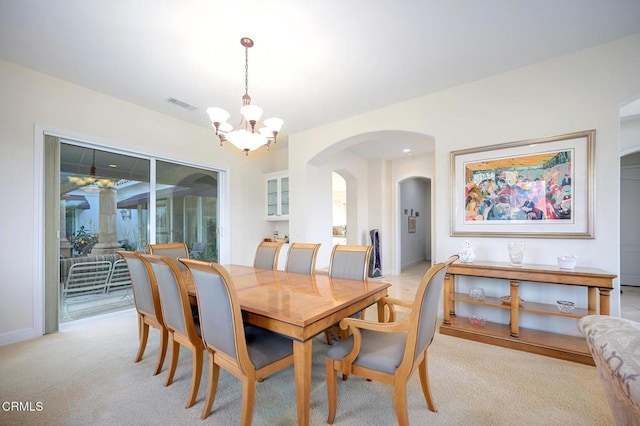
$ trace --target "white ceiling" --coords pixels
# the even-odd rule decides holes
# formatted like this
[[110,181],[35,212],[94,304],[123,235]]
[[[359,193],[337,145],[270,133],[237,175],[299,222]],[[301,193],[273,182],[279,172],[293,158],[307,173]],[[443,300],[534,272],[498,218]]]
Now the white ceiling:
[[[263,107],[266,115],[284,118],[283,139],[286,135],[565,54],[640,32],[640,1],[636,0],[349,0],[302,1],[298,0],[243,1],[215,0],[170,1],[148,0],[0,0],[0,58],[202,126],[210,126],[205,110],[209,106],[220,106],[232,112],[231,124],[237,122],[244,88],[244,49],[238,41],[245,35],[254,39],[255,45],[249,52],[249,91],[254,103]],[[191,112],[165,101],[171,97],[197,107]],[[381,140],[379,150],[390,144]]]

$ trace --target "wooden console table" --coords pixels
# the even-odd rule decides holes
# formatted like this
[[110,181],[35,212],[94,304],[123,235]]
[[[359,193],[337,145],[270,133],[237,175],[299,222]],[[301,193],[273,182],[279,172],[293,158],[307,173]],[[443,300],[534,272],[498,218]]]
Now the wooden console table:
[[[508,263],[486,262],[462,263],[456,262],[449,267],[444,282],[444,321],[440,328],[440,333],[519,350],[545,355],[590,365],[594,363],[584,338],[519,327],[519,316],[520,312],[548,315],[578,319],[584,316],[595,314],[610,315],[610,292],[613,288],[613,281],[617,276],[595,268],[577,268],[573,270],[563,270],[553,266],[525,264],[520,267],[512,267]],[[587,294],[587,308],[577,308],[569,313],[560,312],[555,304],[545,304],[527,300],[523,304],[519,303],[519,287],[521,282],[544,283],[585,287]],[[507,280],[510,285],[510,304],[505,304],[499,297],[486,297],[481,301],[472,299],[468,294],[455,291],[455,279],[457,275]],[[456,316],[455,312],[456,302],[486,307],[510,310],[510,324],[500,324],[487,322],[480,327],[470,324],[469,319]]]

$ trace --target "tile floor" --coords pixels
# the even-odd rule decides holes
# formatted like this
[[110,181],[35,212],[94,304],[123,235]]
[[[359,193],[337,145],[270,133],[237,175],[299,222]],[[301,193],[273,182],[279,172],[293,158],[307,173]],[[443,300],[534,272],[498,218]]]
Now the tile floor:
[[634,286],[622,286],[621,303],[621,317],[623,318],[632,320],[640,322],[640,287]]

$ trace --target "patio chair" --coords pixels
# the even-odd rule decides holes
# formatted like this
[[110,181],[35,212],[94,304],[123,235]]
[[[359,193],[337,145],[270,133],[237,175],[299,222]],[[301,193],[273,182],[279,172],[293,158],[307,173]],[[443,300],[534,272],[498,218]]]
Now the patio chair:
[[148,338],[149,330],[150,326],[158,330],[160,334],[160,341],[158,359],[153,375],[157,375],[161,371],[167,351],[168,331],[164,323],[156,281],[151,279],[152,270],[150,264],[142,258],[136,252],[124,251],[117,251],[122,257],[128,268],[129,273],[133,290],[134,302],[138,315],[139,347],[135,360],[136,363],[140,361],[144,354]]
[[424,274],[413,303],[387,297],[380,300],[388,311],[390,320],[395,320],[395,305],[411,307],[410,315],[400,322],[381,323],[349,318],[340,321],[340,327],[351,329],[352,335],[344,341],[336,344],[327,352],[326,365],[326,377],[328,400],[328,424],[334,424],[337,406],[337,371],[341,371],[344,375],[355,375],[370,380],[392,385],[394,389],[394,399],[397,421],[400,426],[408,425],[407,394],[407,383],[414,371],[418,370],[423,393],[430,411],[437,412],[429,386],[428,377],[427,350],[433,339],[435,333],[440,295],[447,267],[457,259],[457,255],[451,257],[445,262],[434,265]]
[[199,329],[194,321],[183,273],[178,267],[173,259],[164,256],[145,254],[139,255],[151,264],[152,268],[151,279],[157,283],[164,320],[169,333],[169,341],[171,350],[170,365],[167,380],[164,386],[168,386],[172,383],[178,362],[180,345],[190,350],[193,354],[191,388],[186,408],[190,408],[195,402],[200,383],[202,370],[204,345],[199,333]]
[[124,259],[118,259],[113,263],[111,271],[108,280],[106,290],[107,293],[114,291],[125,289],[130,289],[132,286],[132,281],[129,270],[127,264]]
[[94,262],[85,262],[73,264],[70,268],[65,282],[63,288],[63,298],[100,293],[104,293],[107,287],[107,283],[113,264],[109,261],[96,261]]
[[293,341],[278,334],[255,326],[244,326],[240,306],[232,279],[224,268],[217,264],[185,259],[180,259],[191,272],[195,285],[200,315],[203,341],[208,352],[209,372],[207,394],[201,418],[206,419],[210,414],[216,395],[220,367],[242,381],[242,404],[241,425],[251,425],[255,398],[255,382],[260,381],[266,376],[293,364]]

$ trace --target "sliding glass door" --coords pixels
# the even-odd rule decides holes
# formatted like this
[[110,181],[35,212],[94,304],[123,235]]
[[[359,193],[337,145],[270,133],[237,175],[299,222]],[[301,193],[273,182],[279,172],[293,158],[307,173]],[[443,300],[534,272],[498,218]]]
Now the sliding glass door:
[[[149,243],[186,242],[190,257],[207,261],[218,261],[219,234],[218,229],[220,207],[218,201],[220,172],[152,157],[113,151],[69,140],[60,139],[60,221],[59,244],[61,303],[60,321],[83,317],[72,314],[64,294],[65,283],[74,264],[92,262],[116,262],[120,258],[116,250],[147,252]],[[113,304],[128,307],[126,294],[115,302],[106,289],[101,295],[74,299],[90,301],[91,312],[101,313],[105,309],[97,309],[96,305]]]
[[218,172],[157,160],[156,165],[156,221],[155,234],[157,243],[180,242],[185,242],[190,250],[190,256],[197,259],[218,262],[218,234],[217,229],[219,208],[218,203]]

